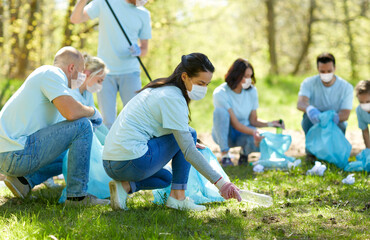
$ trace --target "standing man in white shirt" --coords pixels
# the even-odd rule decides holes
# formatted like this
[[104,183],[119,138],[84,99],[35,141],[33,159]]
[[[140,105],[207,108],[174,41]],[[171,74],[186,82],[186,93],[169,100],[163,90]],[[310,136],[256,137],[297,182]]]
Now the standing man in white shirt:
[[[58,51],[55,57],[53,66],[47,65],[41,66],[31,73],[22,85],[8,101],[0,112],[0,173],[7,176],[4,182],[16,197],[25,198],[30,192],[33,187],[62,172],[62,162],[57,160],[69,149],[67,192],[67,203],[74,204],[78,203],[87,204],[106,204],[107,202],[86,194],[89,171],[89,163],[92,138],[92,125],[99,125],[102,121],[100,114],[95,108],[83,105],[74,99],[70,94],[70,88],[77,88],[85,81],[85,76],[82,72],[84,68],[84,61],[81,53],[72,47],[64,47]],[[67,121],[58,122],[59,112]]]
[[104,124],[110,129],[117,115],[116,104],[117,90],[119,92],[124,107],[130,99],[136,95],[136,91],[141,90],[140,65],[137,56],[141,57],[146,55],[148,51],[148,43],[151,36],[151,23],[149,11],[143,7],[147,0],[108,0],[119,21],[133,45],[130,46],[108,6],[105,0],[95,0],[87,4],[88,0],[79,0],[76,5],[71,17],[71,22],[76,24],[85,22],[91,19],[99,18],[99,32],[98,55],[106,64],[109,71],[103,83],[103,89],[97,94],[99,107],[102,112]]
[[[308,78],[302,82],[298,96],[297,109],[305,113],[301,124],[306,136],[312,126],[320,122],[319,116],[322,111],[334,110],[336,113],[333,120],[344,133],[346,129],[349,116],[352,108],[353,94],[353,87],[345,80],[336,75],[335,74],[336,67],[335,66],[335,57],[330,53],[322,53],[317,58],[317,67],[319,74]],[[313,161],[315,158],[306,148],[307,160]]]

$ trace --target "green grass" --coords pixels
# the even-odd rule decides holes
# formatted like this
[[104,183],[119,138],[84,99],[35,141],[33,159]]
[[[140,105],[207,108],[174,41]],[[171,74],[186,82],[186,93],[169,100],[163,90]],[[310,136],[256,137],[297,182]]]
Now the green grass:
[[41,188],[34,190],[32,194],[36,199],[28,198],[23,201],[12,197],[11,193],[6,188],[0,189],[0,239],[50,239],[52,235],[59,239],[217,239],[368,239],[370,235],[368,224],[370,220],[370,208],[365,208],[366,203],[370,205],[369,175],[365,173],[355,173],[356,181],[354,185],[345,185],[340,182],[347,174],[330,164],[323,177],[305,175],[306,170],[313,166],[309,164],[296,169],[291,172],[271,171],[257,174],[252,172],[252,167],[226,167],[226,172],[239,188],[247,188],[253,191],[268,194],[274,198],[274,205],[268,208],[259,208],[245,202],[239,203],[234,200],[218,203],[206,204],[208,211],[200,212],[183,212],[156,205],[151,202],[153,198],[150,191],[136,193],[128,202],[129,211],[112,211],[109,206],[82,207],[68,207],[57,203],[60,191]]

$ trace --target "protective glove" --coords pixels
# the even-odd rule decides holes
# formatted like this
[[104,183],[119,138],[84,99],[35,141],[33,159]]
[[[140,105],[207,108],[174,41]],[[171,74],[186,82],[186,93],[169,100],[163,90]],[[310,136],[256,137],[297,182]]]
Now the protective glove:
[[140,56],[141,52],[141,50],[139,46],[135,43],[129,47],[129,49],[131,56],[135,57]]
[[93,116],[89,117],[89,119],[91,122],[94,128],[95,127],[99,127],[102,123],[102,117],[99,111],[94,107],[93,107],[95,111]]
[[319,116],[321,112],[316,108],[311,105],[307,107],[306,112],[308,117],[313,124],[316,124],[320,122]]
[[339,123],[339,115],[336,113],[333,117],[333,119],[334,123],[338,125]]
[[229,182],[227,182],[221,187],[220,192],[221,196],[226,199],[234,198],[241,202],[242,199],[239,193],[240,189],[237,188],[233,183]]

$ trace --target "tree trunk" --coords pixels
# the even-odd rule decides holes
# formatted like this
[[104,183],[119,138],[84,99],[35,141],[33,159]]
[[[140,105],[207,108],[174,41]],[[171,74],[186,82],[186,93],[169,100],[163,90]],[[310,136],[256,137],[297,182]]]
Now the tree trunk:
[[352,79],[358,79],[357,67],[357,58],[355,48],[353,42],[353,36],[351,27],[350,22],[351,22],[348,9],[348,4],[347,0],[343,0],[343,6],[345,15],[345,19],[344,23],[346,28],[346,31],[349,43],[349,55],[351,63],[351,73]]
[[11,40],[11,53],[9,57],[9,63],[8,67],[7,76],[9,78],[14,78],[13,74],[15,65],[15,62],[17,57],[20,53],[19,46],[19,42],[20,26],[18,26],[18,16],[21,3],[21,1],[19,0],[11,0],[10,3],[9,7],[10,15],[10,22],[11,30],[12,32],[10,42]]
[[37,0],[31,0],[29,4],[30,4],[29,19],[28,17],[27,26],[27,30],[24,36],[24,39],[23,44],[20,50],[20,54],[18,55],[17,66],[17,70],[16,77],[19,78],[24,78],[26,74],[29,61],[28,59],[31,48],[30,44],[32,39],[33,31],[35,30],[36,26],[35,21],[36,19],[35,14],[37,10]]
[[67,13],[65,17],[64,34],[64,39],[62,45],[62,47],[67,46],[71,46],[72,44],[72,38],[71,40],[73,26],[70,21],[70,17],[72,13],[76,0],[69,0],[69,5],[67,11]]
[[303,46],[297,62],[292,73],[294,75],[296,75],[299,71],[301,65],[304,59],[307,55],[309,47],[312,41],[312,26],[315,20],[314,19],[314,11],[316,7],[316,0],[310,0],[309,15],[308,23],[307,28],[306,38],[303,44]]
[[275,14],[274,10],[275,4],[275,0],[266,0],[267,12],[268,25],[267,28],[268,37],[269,53],[270,59],[269,57],[270,65],[270,74],[278,74],[278,66],[276,50],[276,37],[275,18]]
[[[4,15],[4,8],[3,1],[1,0],[0,3],[0,50],[3,46],[4,40],[4,29],[3,31],[5,18]],[[0,51],[3,52],[3,50]]]

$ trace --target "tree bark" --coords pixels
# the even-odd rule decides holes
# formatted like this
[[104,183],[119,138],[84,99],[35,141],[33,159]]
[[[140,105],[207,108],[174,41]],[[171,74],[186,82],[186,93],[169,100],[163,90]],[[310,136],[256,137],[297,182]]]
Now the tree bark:
[[67,46],[71,46],[72,44],[72,38],[71,40],[72,32],[72,28],[73,26],[70,21],[70,17],[72,13],[76,0],[69,0],[69,4],[68,6],[67,13],[65,16],[64,34],[64,39],[62,45],[62,47]]
[[308,23],[307,25],[307,29],[306,38],[303,44],[300,55],[299,54],[298,60],[296,64],[292,73],[294,75],[295,75],[299,72],[300,68],[301,65],[304,59],[307,55],[310,44],[311,46],[312,38],[312,26],[315,20],[314,15],[314,11],[316,7],[316,0],[310,0],[309,15]]
[[274,10],[275,4],[275,0],[266,0],[267,13],[268,27],[267,25],[268,40],[269,52],[270,70],[270,74],[278,74],[278,65],[276,49],[276,35],[275,18],[275,14]]
[[343,0],[343,6],[345,15],[345,19],[344,23],[346,28],[347,38],[348,36],[349,51],[349,55],[351,63],[351,73],[352,79],[358,79],[357,64],[357,60],[356,51],[353,42],[353,38],[352,29],[350,24],[351,20],[349,16],[348,5],[348,4],[347,0]]
[[11,0],[10,3],[9,7],[10,15],[10,22],[11,30],[12,32],[10,42],[11,40],[11,54],[9,57],[9,63],[7,73],[7,77],[10,78],[14,78],[13,74],[15,65],[15,62],[17,57],[20,53],[19,46],[19,42],[20,26],[17,26],[18,22],[17,21],[19,16],[18,16],[21,3],[21,0]]
[[27,28],[26,32],[24,36],[24,39],[22,47],[20,49],[20,54],[18,55],[17,66],[17,70],[16,77],[20,78],[24,78],[26,74],[29,61],[29,59],[28,59],[31,48],[29,45],[31,42],[34,29],[35,31],[36,25],[34,23],[36,19],[35,14],[37,10],[37,0],[31,0],[30,5],[29,17],[27,23]]

